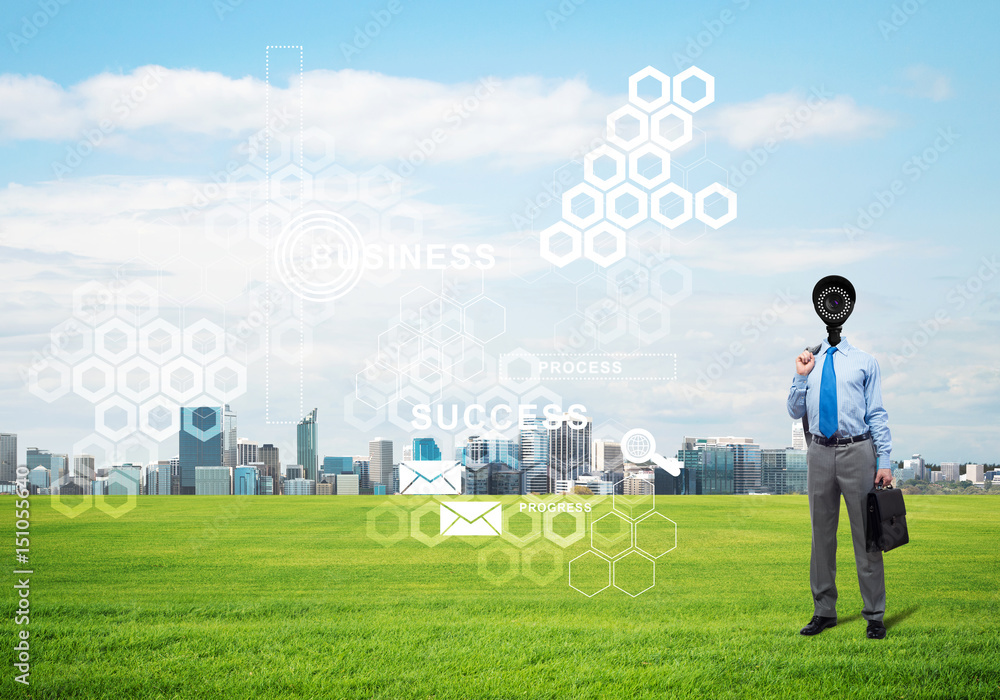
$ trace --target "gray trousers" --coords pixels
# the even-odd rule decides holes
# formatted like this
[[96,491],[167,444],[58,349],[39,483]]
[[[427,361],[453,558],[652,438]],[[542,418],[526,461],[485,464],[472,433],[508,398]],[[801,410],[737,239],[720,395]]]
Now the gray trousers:
[[877,459],[873,443],[869,440],[838,446],[824,446],[812,441],[807,452],[807,486],[812,532],[810,579],[815,615],[836,618],[836,566],[837,534],[840,510],[840,497],[843,493],[850,523],[859,583],[863,604],[862,615],[869,620],[883,620],[885,605],[885,588],[882,552],[867,553],[865,539],[865,503],[867,494],[873,490]]

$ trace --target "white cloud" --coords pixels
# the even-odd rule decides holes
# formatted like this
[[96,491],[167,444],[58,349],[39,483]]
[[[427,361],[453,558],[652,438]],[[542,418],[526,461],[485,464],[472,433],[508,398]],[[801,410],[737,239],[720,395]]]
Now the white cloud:
[[144,66],[128,74],[103,73],[66,88],[39,76],[0,75],[0,139],[78,140],[105,121],[119,135],[163,140],[170,132],[233,139],[250,134],[263,126],[265,107],[287,107],[292,115],[289,132],[297,132],[299,106],[304,106],[304,126],[321,128],[334,136],[339,157],[363,161],[381,161],[404,157],[421,147],[438,161],[487,157],[510,162],[529,163],[566,157],[600,132],[606,115],[618,102],[595,92],[581,79],[549,80],[536,77],[486,78],[471,83],[451,84],[351,70],[317,70],[304,73],[301,90],[296,79],[288,88],[272,87],[268,95],[266,83],[250,76],[236,79],[212,72]]
[[720,106],[716,112],[706,118],[708,127],[737,148],[749,148],[763,143],[770,139],[777,141],[798,141],[819,138],[851,139],[878,136],[895,122],[891,116],[877,109],[860,106],[848,95],[835,95],[818,88],[807,94],[795,91],[778,94],[771,94],[750,102]]
[[918,64],[905,68],[904,75],[910,86],[902,91],[907,96],[928,99],[938,102],[948,99],[953,96],[950,78],[943,72],[922,64]]

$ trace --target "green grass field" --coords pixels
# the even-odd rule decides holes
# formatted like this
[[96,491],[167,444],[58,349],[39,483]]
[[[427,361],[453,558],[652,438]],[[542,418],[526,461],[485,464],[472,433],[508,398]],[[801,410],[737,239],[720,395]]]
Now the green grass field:
[[[1000,698],[1000,497],[909,496],[910,544],[886,555],[888,639],[867,641],[846,517],[842,512],[838,571],[840,625],[811,639],[797,633],[813,612],[808,584],[809,528],[805,497],[657,497],[657,510],[677,522],[678,548],[657,563],[655,587],[634,599],[613,587],[588,599],[568,586],[565,562],[557,579],[543,586],[520,574],[499,586],[480,575],[480,548],[454,538],[430,548],[409,536],[387,547],[368,538],[368,512],[385,497],[139,497],[138,508],[115,520],[94,507],[72,520],[53,510],[47,496],[32,499],[31,686],[14,683],[12,635],[6,634],[1,697],[66,698],[784,698]],[[13,629],[14,599],[9,566],[3,602],[7,630]],[[583,540],[565,549],[565,561],[589,548]],[[375,521],[380,533],[396,527],[390,514]],[[4,518],[4,541],[12,542],[13,517]],[[430,533],[436,518],[422,521]]]

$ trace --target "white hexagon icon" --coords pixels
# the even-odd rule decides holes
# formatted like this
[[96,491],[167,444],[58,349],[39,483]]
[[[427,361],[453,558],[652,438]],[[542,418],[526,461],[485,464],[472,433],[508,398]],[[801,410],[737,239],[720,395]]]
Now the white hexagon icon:
[[362,174],[359,179],[359,199],[365,204],[375,209],[385,209],[397,203],[400,199],[402,187],[402,178],[384,165],[378,165]]
[[179,428],[179,405],[163,396],[158,396],[140,405],[138,416],[138,430],[160,443],[176,434]]
[[[604,221],[586,231],[584,235],[584,256],[603,267],[607,267],[615,262],[624,258],[626,254],[626,241],[625,232],[608,221]],[[614,248],[608,251],[605,243],[609,238],[614,244]]]
[[676,522],[655,511],[637,521],[635,528],[635,549],[656,560],[677,548],[677,527]]
[[180,329],[163,319],[159,317],[141,328],[138,335],[138,344],[139,354],[157,364],[161,364],[179,355],[182,349],[182,339]]
[[[629,77],[629,102],[648,112],[652,112],[669,103],[670,99],[671,81],[670,77],[650,65]],[[652,93],[652,97],[645,97],[641,93]],[[653,89],[648,91],[647,87]]]
[[651,271],[651,281],[653,289],[658,291],[665,304],[672,306],[692,295],[692,273],[690,269],[675,260],[671,259],[659,265]]
[[651,196],[650,215],[653,220],[672,230],[693,217],[693,195],[675,183],[671,182],[654,191]]
[[[696,112],[714,101],[715,95],[715,85],[713,76],[695,66],[692,66],[673,77],[673,98],[674,102],[690,112]],[[697,100],[690,100],[684,96],[684,83],[693,78],[702,81],[704,85],[705,94]]]
[[117,368],[117,381],[118,393],[131,401],[138,403],[148,400],[159,392],[160,369],[148,360],[141,357],[133,357]]
[[76,394],[94,403],[99,402],[113,393],[115,385],[115,373],[113,368],[106,362],[96,357],[90,357],[73,367],[73,389]]
[[205,371],[205,392],[221,403],[226,403],[246,393],[247,387],[247,370],[245,366],[229,357],[223,357],[209,365]]
[[504,307],[500,304],[487,297],[481,297],[468,305],[464,310],[464,327],[467,333],[476,340],[483,343],[489,342],[505,332],[506,312]]
[[114,292],[110,287],[96,281],[90,281],[73,290],[73,315],[82,322],[92,325],[96,325],[113,318],[116,308],[116,297]]
[[93,330],[75,318],[71,318],[55,326],[50,333],[51,347],[51,353],[55,358],[72,365],[90,356],[93,351]]
[[612,579],[614,587],[619,589],[633,598],[649,590],[655,586],[655,561],[651,558],[637,550],[633,550],[612,563]]
[[137,281],[133,281],[120,290],[117,296],[117,315],[134,325],[140,325],[156,318],[159,309],[158,302],[158,293],[156,289],[145,283]]
[[606,207],[606,217],[612,222],[625,229],[630,228],[646,220],[648,216],[648,194],[635,185],[627,182],[620,185],[608,193]]
[[[714,183],[697,192],[695,196],[695,217],[715,230],[737,218],[737,198],[735,193],[720,183]],[[709,215],[705,210],[706,198],[713,194],[719,195],[727,200],[727,213],[717,217]]]
[[311,172],[317,172],[335,162],[335,141],[333,135],[315,125],[305,129],[301,134],[301,138],[297,135],[293,137],[293,148],[300,161]]
[[670,329],[670,321],[669,310],[658,300],[647,297],[631,307],[628,311],[630,332],[643,342],[648,344],[667,336]]
[[568,567],[569,571],[568,585],[575,590],[589,598],[610,587],[612,582],[611,561],[591,549],[570,560]]
[[571,224],[582,229],[593,225],[602,219],[604,215],[604,200],[602,192],[585,182],[573,187],[563,194],[562,203],[562,218]]
[[671,151],[691,141],[693,134],[693,122],[691,114],[678,107],[677,105],[671,104],[651,116],[650,139],[655,143]]
[[28,390],[34,395],[50,403],[69,393],[73,385],[72,374],[68,366],[56,359],[49,357],[31,366],[28,370]]
[[108,321],[97,328],[94,335],[94,346],[95,354],[114,364],[119,364],[135,354],[137,347],[137,336],[136,329],[121,319],[116,318]]
[[113,396],[98,404],[95,408],[95,428],[98,433],[115,442],[122,440],[136,431],[137,410],[135,405],[121,396]]
[[669,152],[654,143],[645,143],[630,153],[628,159],[628,179],[648,189],[654,189],[670,178],[670,166],[671,162]]
[[173,360],[163,367],[161,371],[161,389],[164,394],[179,404],[185,404],[202,393],[203,385],[203,367],[187,357],[180,357]]
[[[560,221],[542,231],[540,238],[540,254],[543,259],[559,267],[563,267],[580,258],[582,253],[582,235],[580,231],[565,221]],[[558,253],[552,249],[552,243],[558,241],[560,236],[569,240],[569,246],[562,253]]]
[[621,107],[607,116],[607,137],[610,142],[626,151],[637,147],[648,140],[649,134],[649,115],[630,104]]
[[222,356],[225,349],[225,335],[223,329],[216,324],[206,319],[202,318],[184,329],[182,338],[184,354],[202,363],[210,362]]
[[626,176],[626,158],[624,154],[609,145],[604,144],[586,154],[584,158],[584,180],[605,191],[624,181]]

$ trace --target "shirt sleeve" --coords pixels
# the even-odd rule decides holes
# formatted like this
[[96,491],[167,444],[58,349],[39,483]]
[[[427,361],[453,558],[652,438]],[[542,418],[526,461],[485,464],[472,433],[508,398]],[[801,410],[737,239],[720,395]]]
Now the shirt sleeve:
[[889,429],[887,412],[883,405],[881,390],[880,368],[877,361],[873,357],[865,381],[864,389],[866,405],[865,421],[871,432],[877,455],[877,469],[891,469],[891,434]]
[[800,419],[806,414],[806,376],[795,374],[792,385],[790,389],[787,401],[787,409],[790,417],[794,419]]

